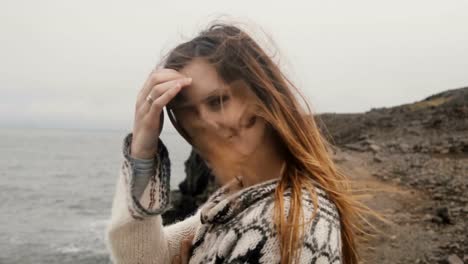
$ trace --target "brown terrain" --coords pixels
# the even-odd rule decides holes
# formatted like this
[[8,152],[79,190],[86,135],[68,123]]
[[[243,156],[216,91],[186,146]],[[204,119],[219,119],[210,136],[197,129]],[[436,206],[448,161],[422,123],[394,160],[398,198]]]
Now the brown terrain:
[[[373,109],[364,113],[352,114],[322,114],[315,116],[323,132],[334,144],[334,161],[353,179],[356,189],[366,189],[364,201],[371,208],[383,214],[391,223],[387,224],[375,219],[370,219],[380,230],[360,249],[366,263],[468,263],[468,257],[468,87],[446,91],[429,97],[421,101],[393,107]],[[187,179],[172,194],[173,208],[165,214],[165,224],[190,214],[213,191],[212,178],[197,158],[192,155],[186,162]]]

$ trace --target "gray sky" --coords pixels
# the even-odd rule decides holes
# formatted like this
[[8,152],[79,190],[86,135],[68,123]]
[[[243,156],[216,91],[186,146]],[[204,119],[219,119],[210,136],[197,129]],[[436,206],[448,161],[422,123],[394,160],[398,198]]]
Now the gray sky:
[[468,1],[397,0],[391,1],[360,0],[350,1],[251,1],[90,1],[43,0],[39,1],[3,0],[0,4],[0,126],[17,126],[114,129],[131,129],[136,95],[148,74],[163,53],[182,40],[187,40],[210,21],[222,15],[264,30],[272,37],[280,49],[282,66],[307,96],[315,112],[362,112],[374,107],[391,106],[416,101],[437,92],[468,85]]

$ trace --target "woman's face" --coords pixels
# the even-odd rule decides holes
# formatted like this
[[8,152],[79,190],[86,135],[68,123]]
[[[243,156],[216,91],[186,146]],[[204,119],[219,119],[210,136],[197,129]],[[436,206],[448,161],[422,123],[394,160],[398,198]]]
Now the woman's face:
[[193,146],[206,161],[210,167],[216,167],[217,163],[227,163],[223,166],[235,163],[241,163],[245,159],[249,159],[262,144],[264,140],[266,124],[264,120],[256,114],[256,107],[254,103],[254,97],[250,88],[242,81],[235,81],[229,84],[225,83],[216,72],[215,68],[203,59],[196,59],[178,72],[192,78],[191,85],[183,88],[175,98],[170,102],[169,106],[172,110],[180,127],[187,133]]

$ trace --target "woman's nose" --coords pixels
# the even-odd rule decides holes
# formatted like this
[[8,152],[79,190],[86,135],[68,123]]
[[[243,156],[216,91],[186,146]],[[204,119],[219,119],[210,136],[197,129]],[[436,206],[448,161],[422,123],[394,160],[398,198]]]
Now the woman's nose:
[[228,139],[236,134],[236,130],[232,125],[228,117],[221,112],[217,112],[215,113],[211,111],[204,109],[200,109],[199,112],[199,116],[201,120],[205,123],[218,134],[224,138]]

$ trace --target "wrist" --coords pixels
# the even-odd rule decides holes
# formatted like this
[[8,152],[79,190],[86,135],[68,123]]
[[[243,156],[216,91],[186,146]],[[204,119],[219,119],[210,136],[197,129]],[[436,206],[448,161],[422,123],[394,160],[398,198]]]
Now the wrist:
[[148,150],[144,151],[140,150],[132,151],[130,152],[130,156],[135,159],[141,159],[145,160],[152,159],[154,158],[157,152],[157,149],[153,149],[155,150]]

